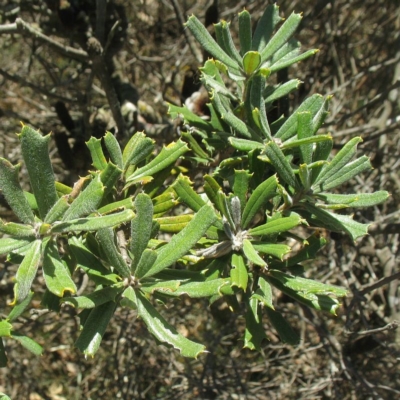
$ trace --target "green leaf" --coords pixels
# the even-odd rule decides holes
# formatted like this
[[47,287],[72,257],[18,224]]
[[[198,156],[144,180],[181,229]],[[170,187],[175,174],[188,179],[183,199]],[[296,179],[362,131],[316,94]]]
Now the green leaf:
[[284,255],[288,254],[291,250],[290,246],[284,245],[285,244],[266,243],[252,242],[253,247],[259,252],[264,254],[271,255],[282,260]]
[[186,338],[180,334],[164,319],[144,296],[139,292],[137,292],[137,310],[138,314],[143,320],[151,334],[159,341],[170,345],[179,350],[182,356],[197,358],[197,356],[205,350],[205,346],[194,342]]
[[198,211],[190,223],[181,231],[177,234],[173,236],[170,242],[161,248],[158,252],[158,257],[156,262],[144,277],[153,275],[171,265],[184,255],[197,243],[207,230],[217,219],[217,217],[212,207],[205,205]]
[[283,20],[279,15],[279,7],[275,4],[273,5],[268,5],[265,10],[264,13],[258,22],[254,34],[252,44],[252,49],[260,52],[264,50],[271,37],[274,30],[277,24]]
[[14,306],[7,319],[11,322],[17,319],[25,310],[28,306],[32,299],[34,294],[33,292],[30,292],[26,298],[22,301]]
[[111,162],[110,161],[102,171],[101,171],[100,175],[100,179],[102,183],[104,186],[103,191],[104,189],[103,198],[113,191],[117,182],[120,178],[122,173],[122,170]]
[[241,11],[238,16],[239,24],[239,34],[240,48],[240,52],[242,56],[249,51],[252,47],[252,33],[251,18],[250,13],[246,10]]
[[55,187],[55,180],[51,162],[49,156],[48,145],[50,138],[50,134],[44,137],[38,132],[28,126],[24,125],[20,134],[18,135],[21,143],[21,150],[27,168],[32,190],[35,196],[39,211],[39,214],[42,220],[50,209],[58,199],[57,193]]
[[112,212],[120,211],[126,209],[133,209],[134,207],[133,197],[130,197],[125,199],[107,204],[97,210],[98,213],[103,215],[104,214],[108,214]]
[[253,219],[256,214],[266,205],[267,201],[276,195],[276,191],[278,182],[275,174],[269,178],[256,187],[249,199],[244,209],[242,217],[242,228],[245,229]]
[[299,55],[294,55],[285,57],[278,61],[269,65],[269,70],[270,68],[271,73],[276,72],[284,68],[286,68],[294,64],[304,60],[316,54],[319,50],[317,49],[311,49]]
[[115,302],[116,297],[124,290],[124,286],[121,284],[114,286],[109,286],[95,291],[87,295],[75,297],[65,297],[61,299],[61,303],[66,303],[71,305],[76,308],[89,309],[97,307],[105,303],[110,302]]
[[251,297],[256,299],[267,307],[273,309],[274,309],[274,307],[272,301],[272,289],[270,284],[264,278],[260,277],[258,281],[258,287],[255,292]]
[[35,240],[32,245],[27,252],[22,262],[18,268],[15,279],[16,282],[14,288],[14,296],[13,305],[20,303],[29,295],[31,288],[32,283],[36,275],[37,270],[40,262],[41,254],[41,240]]
[[245,316],[246,320],[246,328],[244,336],[244,348],[248,348],[252,350],[260,350],[262,341],[267,338],[263,327],[261,314],[259,308],[259,301],[255,298],[250,298],[249,303],[248,303]]
[[205,203],[203,199],[194,191],[191,185],[189,178],[183,175],[179,175],[178,179],[173,183],[172,187],[178,196],[179,201],[184,203],[195,212],[199,210]]
[[65,195],[61,197],[58,200],[49,211],[46,216],[44,220],[45,224],[51,224],[57,221],[58,221],[62,220],[65,214],[69,208],[70,207],[69,202],[69,195]]
[[109,322],[113,315],[117,304],[111,301],[92,309],[84,324],[83,330],[75,344],[76,347],[87,356],[94,356],[100,346],[101,341]]
[[89,184],[78,196],[72,203],[68,210],[64,213],[63,221],[67,222],[89,214],[95,212],[103,197],[104,191],[104,187],[101,181],[99,173],[95,175],[95,176]]
[[254,264],[262,267],[266,267],[267,263],[259,256],[258,251],[254,248],[252,244],[248,239],[244,239],[243,242],[243,250],[244,254],[248,260]]
[[37,356],[41,356],[43,352],[43,348],[36,342],[32,339],[28,337],[15,332],[12,332],[12,338],[16,340],[24,347],[31,352]]
[[66,291],[73,293],[76,293],[77,289],[72,279],[68,268],[62,261],[57,248],[57,244],[53,238],[44,242],[43,257],[43,273],[47,288],[52,293],[59,297],[63,297]]
[[234,138],[236,137],[230,136],[228,140],[232,147],[233,147],[238,150],[246,152],[257,149],[263,149],[264,145],[259,142],[254,141],[246,139]]
[[322,200],[328,204],[340,205],[344,208],[350,207],[357,208],[369,207],[377,205],[387,200],[390,195],[387,191],[378,191],[373,193],[344,194],[319,193],[316,197]]
[[96,234],[96,238],[101,246],[107,259],[112,267],[116,269],[121,276],[125,278],[130,278],[131,274],[130,268],[119,251],[115,243],[115,236],[114,232],[112,228],[105,228],[103,229],[99,229]]
[[123,293],[121,297],[120,304],[120,305],[124,307],[128,307],[134,310],[137,310],[137,298],[135,290],[130,286],[128,286]]
[[269,319],[271,323],[276,330],[281,340],[285,343],[292,345],[296,345],[300,343],[300,337],[291,327],[282,315],[281,313],[274,310],[270,308],[265,308],[266,312]]
[[152,176],[172,164],[182,155],[189,150],[185,142],[179,139],[177,142],[173,142],[166,147],[164,147],[158,155],[150,162],[143,167],[138,169],[126,179],[126,183],[133,182],[137,182],[142,178],[146,176]]
[[32,241],[23,239],[7,238],[1,238],[0,241],[0,254],[6,254],[10,253],[14,250],[21,248],[31,243],[31,242]]
[[176,216],[155,218],[155,220],[159,223],[161,231],[173,233],[177,233],[187,226],[189,222],[193,219],[193,215],[191,214],[184,214]]
[[149,249],[145,249],[142,253],[137,265],[134,275],[136,276],[134,277],[140,280],[141,279],[148,274],[151,269],[156,261],[158,256],[157,252],[153,250]]
[[[7,358],[5,358],[6,363],[4,364],[3,365],[2,360],[3,352],[1,346],[2,346],[2,342],[0,339],[0,367],[5,367],[7,363]],[[0,393],[0,400],[11,400],[11,398],[3,393]]]
[[122,170],[123,168],[123,161],[121,149],[119,143],[115,137],[111,132],[106,132],[106,134],[104,137],[104,142],[107,149],[110,155],[111,160],[118,168]]
[[86,141],[86,144],[91,154],[91,157],[93,161],[92,164],[97,170],[102,170],[106,167],[107,163],[106,159],[104,155],[101,143],[101,139],[98,139],[94,137],[91,137],[87,143]]
[[[192,112],[186,106],[180,107],[176,106],[172,104],[168,104],[169,107],[168,112],[173,120],[179,118],[183,118],[185,123],[189,124],[189,125],[198,129],[201,131],[208,132],[212,130],[212,127],[209,122],[208,122]],[[212,60],[208,60],[206,63],[204,68],[200,68],[203,72],[207,66]]]
[[261,63],[261,56],[259,52],[255,51],[248,51],[243,57],[243,62],[244,70],[245,72],[248,76],[252,74],[257,70]]
[[248,271],[246,267],[245,260],[241,254],[235,252],[232,255],[231,262],[232,268],[230,271],[230,275],[232,282],[232,286],[235,286],[245,291],[246,291],[248,282]]
[[300,215],[293,214],[289,215],[291,216],[285,217],[280,216],[273,220],[269,221],[265,224],[257,226],[258,227],[253,228],[248,231],[250,235],[259,236],[264,235],[268,235],[280,233],[287,231],[297,226],[304,221],[298,216]]
[[156,215],[160,216],[164,214],[178,204],[178,201],[176,200],[174,196],[175,192],[171,190],[169,191],[164,193],[152,199],[153,203],[153,211],[154,215]]
[[51,230],[52,233],[65,233],[70,232],[91,231],[95,231],[104,228],[114,227],[130,221],[135,215],[133,211],[128,209],[117,213],[110,214],[105,216],[101,216],[81,218],[62,223],[54,224]]
[[138,132],[134,134],[125,147],[123,153],[123,169],[126,170],[129,165],[137,165],[147,157],[151,154],[154,149],[154,140],[149,138],[142,132]]
[[139,193],[135,199],[136,216],[131,220],[131,233],[130,250],[133,256],[131,270],[134,272],[138,264],[143,252],[146,248],[150,239],[152,230],[153,204],[149,196],[143,193]]
[[1,320],[0,323],[0,338],[3,337],[10,337],[11,335],[11,331],[13,328],[11,324],[6,320]]
[[189,29],[201,45],[203,49],[217,59],[224,63],[226,66],[231,67],[238,69],[240,65],[228,55],[225,52],[216,42],[209,33],[202,23],[193,15],[192,15],[185,24]]
[[214,24],[214,29],[217,42],[224,50],[228,55],[240,65],[242,61],[242,58],[233,42],[232,36],[231,36],[229,28],[229,23],[221,19],[220,23]]
[[269,41],[264,49],[260,49],[261,55],[261,63],[263,64],[286,43],[292,36],[296,30],[300,23],[302,18],[301,14],[292,13],[289,17],[275,34]]
[[21,221],[25,223],[33,223],[34,219],[34,215],[21,187],[19,181],[19,177],[20,165],[13,166],[10,162],[5,159],[0,157],[0,189],[8,204],[19,219]]
[[32,238],[32,239],[36,237],[36,232],[34,228],[30,225],[26,225],[12,222],[4,223],[0,218],[0,232],[14,237],[15,238]]
[[263,97],[268,110],[273,102],[281,98],[289,95],[292,91],[297,90],[302,82],[297,79],[293,79],[286,82],[278,85],[274,87],[269,85],[267,87],[264,91]]
[[98,285],[108,285],[116,283],[120,280],[119,276],[111,272],[101,264],[100,260],[82,243],[81,239],[79,239],[75,236],[71,236],[68,241],[70,251],[74,257],[77,264],[77,267],[82,268],[85,273],[87,273],[91,280],[92,280]]
[[265,150],[264,148],[265,153],[268,157],[271,163],[274,167],[280,178],[281,179],[294,188],[297,188],[298,186],[295,175],[292,168],[289,163],[282,151],[274,141],[271,141],[266,144]]
[[[247,202],[247,195],[249,187],[249,183],[252,176],[247,170],[235,170],[234,172],[235,176],[234,177],[233,192],[239,199],[241,206],[241,214],[243,214],[243,211]],[[242,225],[243,227],[243,222]]]

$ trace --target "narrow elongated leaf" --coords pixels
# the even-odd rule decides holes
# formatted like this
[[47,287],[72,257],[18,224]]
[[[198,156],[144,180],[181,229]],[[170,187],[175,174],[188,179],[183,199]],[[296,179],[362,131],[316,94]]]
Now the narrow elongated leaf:
[[114,232],[112,228],[106,228],[102,229],[99,229],[96,234],[96,237],[102,248],[111,266],[116,269],[121,276],[125,278],[130,278],[131,274],[131,270],[122,256],[117,247],[115,243],[115,236]]
[[192,15],[185,24],[189,29],[195,37],[197,41],[201,44],[202,48],[218,60],[222,62],[226,65],[238,69],[239,67],[237,61],[233,60],[216,42],[209,33],[202,23],[193,15]]
[[369,207],[377,205],[387,200],[390,195],[387,191],[378,191],[373,193],[344,194],[319,193],[317,197],[322,200],[329,204],[338,204],[343,206],[343,208],[348,207],[361,208],[365,207]]
[[[297,133],[298,139],[305,139],[313,136],[312,117],[311,113],[308,111],[304,111],[306,112],[301,112],[297,114],[298,120],[298,129],[297,127],[298,135]],[[306,144],[300,145],[300,157],[301,163],[310,164],[312,160],[313,143]]]
[[67,291],[73,294],[76,293],[77,289],[72,279],[68,268],[62,261],[57,248],[57,244],[52,238],[43,244],[44,247],[43,252],[43,273],[47,288],[52,293],[59,297],[63,297],[64,293]]
[[257,251],[253,246],[252,244],[248,239],[244,239],[243,242],[243,250],[244,254],[248,260],[254,264],[262,267],[266,267],[267,263],[260,257]]
[[142,132],[137,132],[132,137],[127,144],[124,149],[123,154],[123,167],[125,171],[129,165],[137,165],[147,157],[151,154],[154,149],[154,140],[149,138]]
[[245,291],[246,291],[248,282],[248,271],[246,267],[245,260],[241,254],[234,252],[231,259],[232,268],[230,272],[231,282],[232,280],[232,286],[235,286]]
[[259,302],[257,298],[252,297],[249,301],[247,307],[245,316],[246,320],[246,328],[244,336],[244,348],[248,348],[252,350],[260,350],[262,341],[267,338],[262,322],[262,318],[261,313],[259,307]]
[[150,270],[142,277],[153,275],[171,265],[184,255],[197,243],[207,230],[217,219],[217,217],[212,207],[205,205],[197,212],[191,222],[181,231],[178,234],[174,235],[169,243],[161,248],[158,252],[158,257],[156,262]]
[[126,209],[132,209],[134,208],[134,204],[133,197],[130,197],[116,202],[110,203],[98,209],[98,213],[102,215],[111,213],[112,212],[120,211]]
[[25,239],[5,238],[1,238],[0,241],[0,254],[6,254],[12,252],[12,251],[27,245],[32,241]]
[[161,231],[173,233],[177,233],[187,226],[189,222],[193,219],[193,215],[191,214],[184,214],[182,215],[175,216],[169,217],[165,217],[155,218],[155,220],[159,223]]
[[35,196],[39,211],[39,214],[42,220],[50,209],[58,199],[57,193],[55,187],[55,178],[49,156],[48,145],[50,138],[50,134],[44,137],[38,132],[28,126],[24,125],[20,134],[18,135],[21,143],[21,150],[27,168],[32,190]]
[[107,163],[107,162],[102,149],[101,140],[94,137],[91,137],[87,143],[86,141],[86,144],[91,154],[91,157],[93,161],[92,164],[97,170],[102,170],[106,167]]
[[109,162],[106,166],[101,172],[100,175],[100,179],[102,183],[104,186],[103,191],[104,189],[103,198],[109,194],[114,188],[117,182],[120,178],[122,173],[122,170],[111,162]]
[[34,294],[33,292],[30,292],[26,298],[22,301],[14,306],[7,319],[11,322],[17,319],[25,310],[28,306],[32,299]]
[[290,246],[284,245],[285,244],[266,243],[252,242],[253,247],[259,252],[264,254],[271,255],[282,260],[284,255],[288,254],[291,250]]
[[252,33],[251,18],[250,13],[246,10],[241,11],[238,16],[239,24],[239,33],[240,49],[240,53],[242,56],[250,50],[252,49]]
[[24,347],[31,352],[37,356],[41,356],[43,352],[43,348],[36,342],[32,339],[28,337],[15,332],[12,332],[12,338],[16,340]]
[[175,192],[171,190],[167,192],[164,192],[163,194],[152,199],[153,203],[153,211],[154,215],[162,215],[171,209],[178,204],[178,202],[175,198]]
[[229,23],[223,20],[220,21],[220,22],[214,25],[215,34],[217,42],[224,50],[230,58],[234,60],[240,65],[242,61],[242,58],[233,42],[232,36],[231,36],[229,28]]
[[162,170],[175,162],[182,155],[189,150],[185,142],[179,139],[177,142],[173,142],[166,147],[164,147],[158,155],[150,162],[143,167],[137,170],[127,178],[126,182],[137,181],[146,176],[152,176],[156,173]]
[[93,357],[99,348],[102,338],[109,323],[114,313],[117,304],[111,301],[92,309],[84,324],[83,330],[75,344],[76,347],[87,356],[91,356]]
[[249,230],[249,234],[257,236],[262,235],[268,235],[280,233],[287,231],[299,225],[303,220],[297,214],[293,214],[287,217],[280,217],[266,223],[267,224],[260,225],[256,227]]
[[293,79],[286,82],[278,85],[274,87],[268,85],[263,94],[263,98],[268,109],[271,104],[275,101],[283,97],[287,96],[293,91],[299,88],[301,81],[297,79]]
[[[247,195],[249,187],[249,183],[250,179],[253,176],[248,171],[244,170],[236,170],[234,171],[235,175],[233,187],[233,191],[234,193],[239,199],[241,207],[241,211],[243,214],[243,211],[247,202]],[[242,225],[243,227],[243,222]]]
[[20,165],[13,166],[10,162],[5,159],[0,157],[0,189],[6,200],[16,216],[23,222],[28,224],[34,222],[34,215],[21,187],[19,181],[19,175]]
[[139,292],[137,292],[137,310],[138,314],[143,320],[151,334],[159,341],[170,345],[179,350],[182,356],[195,358],[205,350],[205,346],[194,342],[186,338],[177,332],[158,312],[144,296]]
[[37,270],[40,262],[41,254],[41,240],[35,240],[27,252],[22,262],[18,268],[15,279],[16,281],[14,288],[14,299],[12,304],[14,305],[21,302],[29,295],[31,288],[32,282],[36,275]]
[[125,289],[122,283],[118,285],[105,287],[83,296],[73,297],[63,297],[60,302],[70,304],[76,308],[89,309],[97,307],[105,303],[110,302],[115,302],[116,297]]
[[236,149],[241,151],[248,152],[252,150],[260,149],[260,150],[264,148],[264,145],[259,142],[246,139],[234,138],[236,137],[231,136],[228,140],[231,145]]
[[12,222],[4,223],[0,218],[0,232],[14,237],[32,239],[36,237],[36,232],[32,225],[26,225]]
[[[168,112],[173,120],[177,118],[183,118],[184,122],[200,130],[200,131],[211,132],[213,128],[211,124],[197,115],[191,111],[185,106],[181,107],[176,106],[172,104],[169,104]],[[204,68],[200,69],[206,73],[205,68],[213,61],[209,60],[206,63]],[[215,79],[214,74],[208,74],[208,76],[214,76]],[[215,66],[215,63],[212,64]]]
[[293,170],[282,151],[274,141],[272,141],[267,143],[265,149],[264,148],[265,153],[268,157],[271,163],[274,167],[278,174],[281,179],[294,188],[297,188],[298,186]]
[[343,147],[336,155],[330,163],[324,167],[314,183],[315,187],[318,183],[325,181],[346,166],[349,161],[353,158],[356,153],[357,144],[363,140],[359,137],[354,137],[348,142]]
[[296,30],[300,23],[302,18],[301,14],[297,14],[293,13],[289,17],[271,39],[263,50],[260,49],[261,55],[261,63],[263,64],[286,43],[292,36]]
[[117,213],[106,215],[107,216],[81,218],[62,223],[54,224],[51,230],[54,233],[81,232],[79,231],[95,231],[103,228],[114,227],[130,221],[135,215],[133,211],[128,209]]
[[286,68],[294,64],[302,61],[316,54],[319,50],[317,49],[311,49],[299,55],[294,55],[291,57],[286,57],[271,65],[269,65],[269,70],[270,68],[271,73],[276,72],[284,68]]
[[270,308],[266,308],[266,312],[269,319],[271,323],[276,330],[281,340],[285,343],[292,345],[296,345],[300,343],[300,337],[291,327],[281,313]]
[[183,175],[180,175],[177,180],[173,183],[172,187],[178,196],[180,202],[184,203],[194,211],[198,211],[201,207],[205,205],[204,201],[193,189],[190,182],[189,178]]
[[245,206],[242,217],[242,228],[245,229],[249,224],[257,213],[266,205],[267,201],[276,195],[276,191],[278,182],[275,174],[260,184],[253,192]]
[[121,149],[119,143],[115,137],[111,132],[107,132],[105,136],[104,137],[104,142],[108,151],[110,155],[111,161],[116,165],[122,170],[123,168],[123,162]]
[[139,280],[143,277],[150,271],[157,259],[158,255],[156,251],[149,249],[145,249],[142,253],[139,261],[138,262],[135,272],[135,278],[139,279]]
[[132,272],[134,272],[138,264],[143,252],[146,248],[150,239],[152,230],[153,204],[149,196],[143,193],[139,193],[135,200],[136,216],[131,222],[131,233],[130,250],[133,256],[132,264],[131,266]]
[[70,207],[69,202],[69,195],[65,195],[61,197],[58,200],[49,211],[46,216],[44,220],[45,223],[50,224],[54,223],[54,222],[62,220],[65,214],[69,208]]
[[274,309],[274,307],[272,301],[272,289],[270,284],[262,277],[260,277],[258,281],[258,287],[252,297],[256,298],[259,302],[263,304],[267,307],[273,309]]
[[264,13],[258,22],[254,34],[252,44],[252,49],[260,52],[264,50],[271,37],[274,30],[277,24],[283,20],[279,15],[279,7],[275,4],[273,5],[268,5],[265,10]]
[[70,221],[89,214],[95,211],[100,203],[103,197],[104,191],[104,187],[101,181],[99,173],[97,174],[89,184],[78,196],[72,203],[68,210],[65,213],[63,219],[64,222]]

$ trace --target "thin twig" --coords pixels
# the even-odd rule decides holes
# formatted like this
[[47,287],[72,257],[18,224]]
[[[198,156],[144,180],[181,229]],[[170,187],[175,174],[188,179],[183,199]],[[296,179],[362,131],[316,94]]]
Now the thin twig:
[[352,332],[348,330],[343,331],[346,335],[363,336],[368,336],[379,333],[389,330],[396,330],[400,324],[400,322],[395,320],[382,327],[358,332]]

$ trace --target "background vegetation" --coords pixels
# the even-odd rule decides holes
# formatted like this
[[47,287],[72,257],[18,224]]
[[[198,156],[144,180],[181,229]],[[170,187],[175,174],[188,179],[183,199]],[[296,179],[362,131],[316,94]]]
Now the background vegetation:
[[[59,315],[48,312],[31,312],[29,331],[45,348],[45,355],[38,359],[8,342],[9,367],[0,371],[0,389],[12,398],[47,399],[155,398],[166,399],[314,399],[395,398],[400,394],[399,337],[395,329],[400,312],[397,265],[398,255],[400,181],[398,177],[400,108],[400,1],[283,1],[279,4],[283,15],[288,16],[293,10],[305,12],[298,37],[305,48],[320,48],[315,56],[283,73],[304,81],[299,90],[285,102],[276,105],[276,115],[293,108],[312,93],[333,94],[329,116],[323,129],[331,133],[338,148],[356,134],[364,137],[360,149],[370,157],[375,169],[352,183],[349,192],[389,191],[393,196],[383,206],[363,210],[356,218],[362,222],[375,221],[369,236],[354,244],[344,235],[331,235],[324,251],[309,266],[320,281],[331,279],[352,290],[337,318],[311,311],[283,297],[279,300],[288,317],[301,334],[302,344],[294,348],[281,343],[269,325],[265,326],[269,339],[260,354],[241,349],[243,321],[225,310],[222,302],[209,309],[206,301],[185,300],[163,311],[175,326],[185,326],[183,333],[206,344],[210,352],[196,360],[183,359],[177,353],[156,344],[140,321],[129,311],[120,312],[107,332],[101,349],[94,360],[85,360],[73,346],[78,323],[74,309],[64,308]],[[101,135],[114,124],[109,107],[107,83],[94,76],[85,59],[66,57],[31,35],[8,34],[0,28],[1,65],[0,70],[0,155],[15,163],[20,160],[15,133],[21,121],[55,134],[52,153],[55,171],[61,181],[71,183],[87,167],[88,158],[81,145],[88,135]],[[210,17],[232,21],[231,29],[236,30],[237,13],[246,7],[255,21],[265,8],[265,1],[219,1],[217,18],[210,1],[121,1],[107,14],[110,18],[108,29],[119,19],[111,49],[115,62],[111,66],[120,88],[116,93],[132,114],[126,130],[143,129],[161,145],[177,135],[176,125],[167,117],[165,101],[180,105],[196,90],[196,71],[204,56],[181,25],[192,12],[204,22]],[[66,45],[88,50],[83,39],[93,16],[95,1],[6,1],[2,1],[1,22],[3,27],[12,24],[18,17]],[[6,301],[12,299],[14,266],[2,262],[0,266],[0,313],[5,312]],[[0,218],[8,219],[10,214],[1,198]],[[66,108],[73,121],[66,121]]]

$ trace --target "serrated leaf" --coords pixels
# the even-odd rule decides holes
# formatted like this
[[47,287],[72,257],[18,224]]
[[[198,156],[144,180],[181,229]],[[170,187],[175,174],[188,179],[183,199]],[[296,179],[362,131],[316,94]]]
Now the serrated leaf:
[[51,230],[52,233],[65,233],[69,232],[92,231],[96,231],[100,229],[118,226],[122,224],[130,221],[135,215],[133,211],[128,209],[120,212],[107,215],[103,216],[80,218],[73,220],[56,224],[54,224]]
[[112,228],[105,228],[97,230],[96,237],[100,245],[111,266],[124,278],[130,278],[131,274],[130,268],[119,251],[115,243],[115,236],[114,232]]
[[284,245],[285,244],[266,243],[252,242],[253,247],[259,252],[264,254],[271,255],[282,260],[284,255],[288,254],[291,250],[290,246]]
[[94,137],[91,137],[87,143],[86,141],[86,144],[90,152],[92,160],[92,165],[98,170],[102,170],[106,167],[107,163],[106,159],[104,155],[101,143],[101,139],[98,139]]
[[257,226],[258,227],[253,228],[248,231],[250,235],[259,236],[264,235],[268,235],[281,233],[289,230],[297,226],[302,223],[302,219],[297,215],[294,214],[287,217],[280,217],[274,220],[269,221],[265,224]]
[[123,168],[123,162],[121,149],[118,141],[115,137],[111,132],[106,132],[106,134],[104,137],[104,142],[107,149],[110,155],[111,160],[116,166],[122,170]]
[[144,296],[139,292],[137,292],[137,310],[138,314],[143,320],[151,334],[159,341],[170,345],[179,350],[182,356],[195,358],[205,350],[205,346],[194,342],[186,338],[177,332],[158,312]]
[[198,211],[201,207],[205,205],[204,201],[193,189],[190,182],[189,178],[183,175],[179,175],[178,179],[173,183],[172,187],[178,196],[180,202],[182,202],[192,209],[194,212]]
[[48,239],[43,245],[43,274],[48,290],[59,297],[63,297],[66,291],[71,292],[72,294],[76,293],[77,289],[72,279],[67,266],[62,261],[57,248],[57,243],[52,239]]
[[41,254],[41,240],[35,240],[30,247],[27,252],[22,262],[18,268],[15,279],[16,281],[14,288],[14,299],[12,304],[14,305],[21,302],[29,295],[31,288],[32,283],[36,275],[37,270],[40,262]]
[[238,253],[232,253],[231,263],[232,267],[230,271],[230,275],[232,283],[232,286],[235,286],[245,291],[247,289],[248,279],[248,271],[246,266],[245,261],[242,255]]
[[298,188],[298,184],[293,170],[281,149],[278,146],[274,141],[271,141],[266,144],[264,151],[267,156],[277,172],[280,179],[286,183],[294,188]]
[[242,228],[245,229],[253,219],[256,214],[260,211],[262,207],[266,205],[267,201],[276,195],[276,191],[278,182],[275,174],[269,178],[256,187],[252,194],[247,202],[243,212],[242,219]]
[[20,165],[13,166],[8,160],[0,157],[0,189],[8,204],[19,219],[21,221],[28,224],[34,222],[34,215],[21,187],[19,181],[19,175]]
[[340,205],[344,208],[349,207],[358,208],[369,207],[377,205],[387,200],[390,195],[387,191],[376,191],[378,192],[370,193],[343,194],[318,193],[317,198],[323,200],[326,204]]
[[296,345],[300,343],[300,337],[291,327],[281,313],[270,308],[265,308],[266,312],[269,319],[271,323],[276,330],[279,336],[282,341],[291,345]]
[[55,184],[55,179],[51,163],[49,156],[48,145],[50,139],[50,135],[44,136],[27,125],[24,125],[19,136],[21,144],[21,151],[27,168],[32,190],[35,196],[39,211],[39,214],[42,220],[50,209],[58,199]]
[[61,299],[61,303],[66,303],[71,305],[76,308],[89,309],[97,307],[105,303],[110,302],[115,302],[116,297],[124,290],[123,284],[120,284],[116,286],[108,286],[98,290],[86,295],[74,297],[65,297]]
[[87,356],[91,356],[93,357],[99,348],[102,338],[109,323],[114,313],[117,304],[111,301],[92,309],[84,324],[83,329],[78,339],[75,343],[76,347]]
[[12,332],[12,338],[16,340],[24,347],[31,352],[37,356],[41,356],[43,352],[43,348],[37,342],[32,339],[28,337],[15,332]]
[[138,169],[126,179],[126,182],[137,181],[146,176],[152,176],[175,162],[182,155],[189,150],[186,143],[179,139],[177,142],[173,142],[166,147],[164,147],[158,155],[150,162],[143,167]]
[[212,207],[205,205],[197,212],[191,222],[181,231],[177,234],[173,236],[170,242],[161,248],[158,252],[158,257],[156,262],[145,276],[151,276],[161,271],[171,265],[184,255],[197,243],[207,230],[217,219],[217,217]]
[[104,191],[104,187],[101,181],[99,173],[97,174],[88,185],[78,196],[72,203],[68,210],[64,213],[63,222],[68,222],[87,215],[94,212],[97,208],[101,201],[103,197]]

